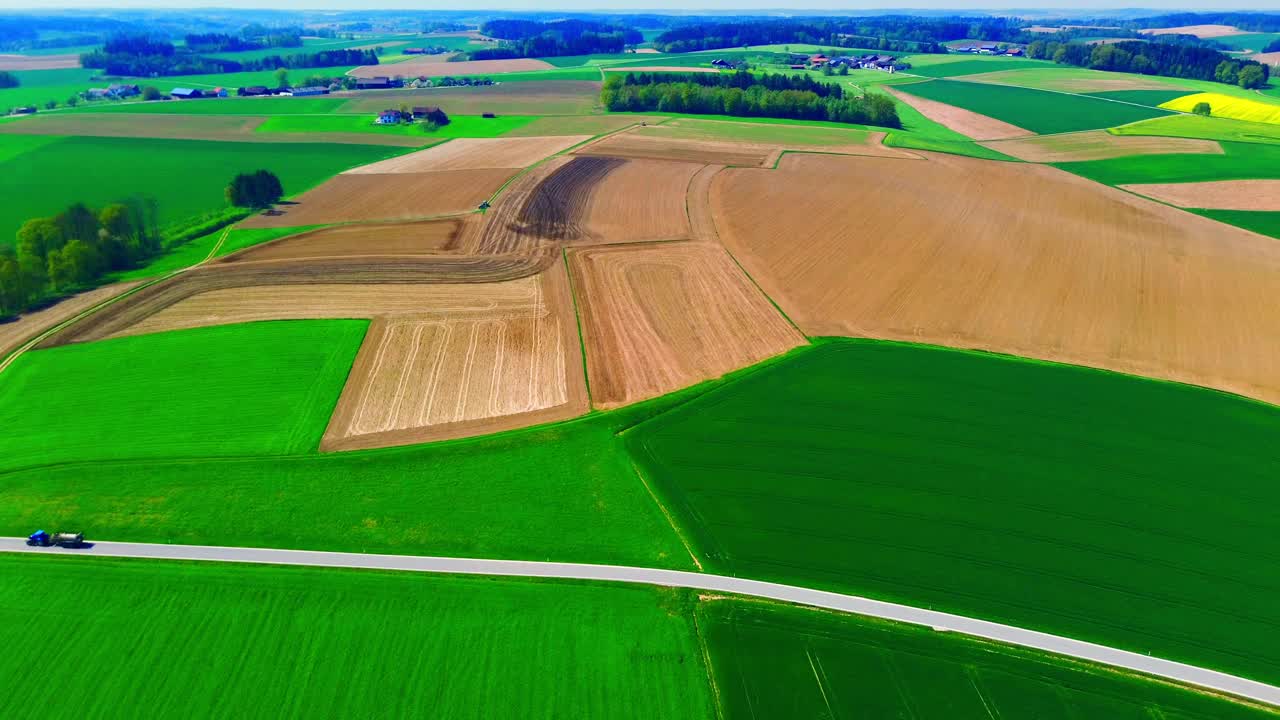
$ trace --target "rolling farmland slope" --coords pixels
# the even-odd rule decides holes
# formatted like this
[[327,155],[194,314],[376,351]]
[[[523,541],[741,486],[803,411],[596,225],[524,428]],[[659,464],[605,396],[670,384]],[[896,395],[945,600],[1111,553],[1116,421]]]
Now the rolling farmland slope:
[[707,570],[863,594],[1017,625],[1202,665],[1273,683],[1280,675],[1280,627],[1271,620],[1270,600],[1280,588],[1269,539],[1278,529],[1274,516],[1255,511],[1276,502],[1274,455],[1265,450],[1280,427],[1280,409],[1206,390],[1083,369],[959,351],[870,341],[834,341],[761,370],[625,433],[642,471],[666,500]]

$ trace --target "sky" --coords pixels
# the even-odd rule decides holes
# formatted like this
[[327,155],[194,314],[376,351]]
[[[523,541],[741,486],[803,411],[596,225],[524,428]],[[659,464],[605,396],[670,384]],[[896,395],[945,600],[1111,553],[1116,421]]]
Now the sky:
[[1168,11],[1203,10],[1280,10],[1280,0],[1253,0],[1247,5],[1211,0],[1037,0],[912,0],[898,3],[872,0],[735,0],[494,0],[490,2],[425,2],[421,0],[53,0],[45,4],[36,4],[29,0],[0,0],[0,10],[28,9],[36,11],[57,8],[162,8],[201,7],[307,9],[377,9],[450,10],[454,9],[607,11],[630,10],[649,10],[686,13],[701,10],[758,12],[763,10],[802,11],[852,11],[869,9],[996,10],[1024,9],[1030,11],[1059,10],[1065,15],[1097,10],[1140,7]]

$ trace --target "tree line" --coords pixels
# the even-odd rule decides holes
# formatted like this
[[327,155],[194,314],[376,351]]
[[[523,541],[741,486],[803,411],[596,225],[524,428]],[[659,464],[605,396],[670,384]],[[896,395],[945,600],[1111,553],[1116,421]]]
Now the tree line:
[[1269,67],[1256,61],[1236,59],[1210,48],[1154,42],[1132,41],[1091,45],[1072,42],[1041,41],[1030,42],[1026,50],[1027,57],[1052,60],[1057,63],[1100,70],[1165,76],[1235,84],[1250,89],[1264,86],[1269,78]]
[[639,31],[619,26],[574,19],[545,22],[527,20],[503,19],[486,22],[481,27],[482,34],[501,40],[499,47],[474,50],[467,54],[470,59],[476,60],[622,53],[629,46],[641,43],[644,39]]
[[160,234],[157,224],[157,206],[153,200],[136,199],[123,203],[114,203],[96,210],[82,203],[75,203],[54,216],[29,219],[18,230],[15,246],[0,246],[0,316],[7,316],[27,310],[39,304],[49,296],[88,286],[108,272],[132,267],[160,251]]
[[[379,62],[376,52],[372,50],[343,49],[285,55],[270,55],[265,57],[240,61],[208,57],[198,54],[194,48],[217,46],[228,36],[213,35],[193,36],[198,40],[207,40],[204,45],[176,47],[170,42],[139,34],[114,35],[100,48],[81,55],[81,63],[84,67],[100,69],[109,75],[128,76],[155,76],[222,73],[306,67],[335,67],[357,65],[375,65]],[[254,48],[267,47],[260,41],[254,41]]]
[[20,86],[20,81],[17,75],[9,71],[0,71],[0,88],[15,88]]
[[269,30],[263,26],[246,26],[240,35],[217,33],[187,34],[184,38],[185,46],[193,52],[202,53],[250,51],[282,47],[299,47],[303,45],[300,29]]
[[783,118],[824,121],[901,128],[894,101],[883,95],[870,93],[860,97],[850,97],[837,85],[817,82],[806,76],[764,74],[757,76],[745,70],[730,74],[665,74],[633,73],[609,76],[602,89],[602,103],[609,111],[652,112],[671,112]]
[[853,18],[849,19],[820,19],[806,22],[769,20],[723,23],[697,23],[671,29],[656,37],[653,44],[659,51],[676,53],[770,44],[812,44],[851,48],[877,49],[895,52],[932,53],[945,53],[946,49],[928,31],[920,28],[913,18],[900,18],[893,22],[884,22],[874,18]]

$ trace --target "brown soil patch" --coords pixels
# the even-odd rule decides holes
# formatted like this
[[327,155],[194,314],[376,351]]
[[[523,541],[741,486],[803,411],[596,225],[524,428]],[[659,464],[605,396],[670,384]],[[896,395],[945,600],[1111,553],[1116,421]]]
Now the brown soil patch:
[[690,233],[686,202],[687,189],[692,178],[703,167],[697,164],[649,160],[627,160],[611,157],[578,156],[559,168],[537,187],[530,200],[522,209],[517,221],[535,235],[570,244],[598,244],[688,238]]
[[478,115],[485,113],[528,115],[578,115],[591,113],[599,101],[601,83],[596,81],[542,81],[538,82],[503,83],[491,86],[418,89],[404,89],[334,93],[333,97],[347,97],[351,98],[343,107],[343,112],[374,113],[389,107],[397,107],[401,104],[414,105],[438,105],[449,114]]
[[347,73],[358,78],[387,77],[432,77],[474,75],[490,75],[513,72],[522,72],[555,69],[552,65],[540,60],[526,58],[505,60],[491,60],[450,62],[444,63],[419,58],[389,65],[360,66]]
[[363,174],[418,173],[433,171],[477,170],[501,168],[517,169],[526,167],[547,157],[590,139],[590,136],[568,136],[497,138],[478,139],[474,138],[455,139],[419,152],[399,156],[346,171],[348,175]]
[[22,315],[16,320],[0,324],[0,360],[34,337],[90,308],[99,303],[121,294],[138,285],[140,281],[111,284],[70,297],[43,309]]
[[1157,35],[1180,34],[1193,35],[1200,38],[1212,38],[1244,34],[1248,33],[1235,27],[1217,24],[1205,24],[1141,30],[1143,34]]
[[725,166],[709,165],[704,167],[691,179],[686,199],[691,235],[694,240],[713,242],[719,241],[716,228],[714,214],[710,204],[710,188],[715,177]]
[[254,131],[266,118],[247,116],[192,115],[172,115],[160,113],[100,113],[82,114],[42,115],[19,122],[0,124],[0,133],[36,135],[71,135],[109,137],[136,137],[272,143],[318,143],[371,144],[404,147],[421,147],[432,139],[371,133],[259,133]]
[[504,138],[532,136],[575,135],[594,136],[617,131],[643,122],[652,124],[665,120],[665,116],[601,115],[587,116],[562,116],[541,118],[514,130],[504,134]]
[[575,151],[579,155],[592,155],[639,159],[668,160],[697,163],[757,167],[771,165],[781,151],[778,146],[760,145],[729,142],[686,140],[623,132],[589,144]]
[[472,211],[496,192],[514,171],[506,169],[481,169],[415,173],[381,174],[344,173],[301,195],[294,204],[278,206],[276,215],[261,214],[249,218],[240,225],[247,228],[278,227],[363,221],[411,220]]
[[1280,52],[1272,52],[1270,53],[1260,53],[1249,56],[1249,59],[1265,64],[1280,67]]
[[[1161,82],[1140,77],[1109,77],[1103,73],[1097,73],[1098,77],[1062,77],[1042,76],[1051,78],[1047,80],[1037,75],[1034,88],[1077,93],[1085,93],[1136,90],[1177,90],[1176,86],[1166,82]],[[977,82],[1028,87],[1023,81],[1036,70],[1006,70],[965,76],[956,79],[967,82]]]
[[81,68],[80,58],[79,54],[63,54],[39,56],[29,56],[9,54],[0,54],[0,71],[26,71]]
[[573,417],[587,411],[588,405],[575,320],[563,263],[558,263],[538,277],[500,285],[519,285],[519,297],[499,305],[489,296],[499,285],[454,286],[453,307],[435,307],[420,316],[378,317],[367,335],[320,448],[327,451],[399,445],[475,435]]
[[475,236],[479,223],[479,215],[468,215],[437,220],[409,223],[366,223],[318,229],[249,248],[219,259],[218,263],[235,263],[363,256],[368,257],[389,256],[400,257],[457,253],[462,252],[469,236]]
[[1223,149],[1218,142],[1210,140],[1148,136],[1121,136],[1113,135],[1103,130],[1058,135],[985,142],[981,144],[989,148],[1028,162],[1071,162],[1097,160],[1136,155],[1161,154],[1223,154]]
[[662,54],[655,48],[636,48],[633,52],[637,54]]
[[999,120],[951,105],[909,94],[897,88],[885,85],[883,89],[897,99],[909,105],[930,119],[956,132],[976,140],[991,140],[1015,137],[1033,136],[1035,133]]
[[738,369],[802,344],[805,340],[777,311],[719,246],[696,243],[658,243],[570,249],[568,255],[573,285],[577,294],[594,406],[608,409],[653,397]]
[[[1198,384],[1274,402],[1280,401],[1280,314],[1273,311],[1280,288],[1280,243],[1040,165],[996,162],[922,152],[928,162],[812,155],[787,155],[777,171],[731,169],[720,172],[711,188],[721,239],[770,296],[810,335],[843,335],[894,339],[989,350]],[[847,202],[850,187],[860,188],[858,203]]]
[[1127,190],[1181,207],[1207,209],[1254,211],[1280,211],[1280,180],[1268,179],[1264,180],[1243,180],[1164,184],[1135,184],[1119,186]]
[[678,73],[719,73],[719,69],[707,67],[663,66],[626,66],[624,67],[603,67],[604,72],[655,72]]

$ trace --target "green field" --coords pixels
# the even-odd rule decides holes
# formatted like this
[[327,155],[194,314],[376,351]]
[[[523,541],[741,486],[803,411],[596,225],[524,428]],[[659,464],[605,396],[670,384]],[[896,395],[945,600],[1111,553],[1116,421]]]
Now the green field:
[[[77,526],[99,537],[120,540],[586,562],[695,569],[689,555],[636,474],[617,432],[679,400],[666,398],[607,413],[594,413],[575,421],[477,438],[382,450],[274,457],[210,457],[194,460],[101,461],[0,473],[0,535],[30,534],[27,525]],[[223,454],[224,439],[211,437],[207,455]],[[232,426],[234,433],[259,432],[259,428]],[[173,373],[190,383],[192,373]],[[239,422],[230,414],[222,423]]]
[[1232,35],[1213,38],[1213,42],[1221,44],[1234,49],[1245,50],[1250,50],[1254,52],[1259,52],[1269,43],[1280,39],[1280,33],[1246,33],[1248,34]]
[[0,111],[13,107],[28,105],[37,105],[44,112],[44,102],[52,100],[61,105],[72,95],[86,90],[95,84],[90,79],[98,71],[86,69],[76,68],[72,69],[14,71],[20,82],[20,87],[0,89]]
[[982,354],[876,341],[831,341],[755,372],[625,433],[641,469],[677,518],[708,571],[856,593],[1012,624],[1198,664],[1271,682],[1280,678],[1280,631],[1270,618],[1280,579],[1272,570],[1278,515],[1257,512],[1280,501],[1273,442],[1280,429],[1280,409],[1216,392],[1100,371]]
[[499,136],[536,120],[538,116],[507,115],[487,119],[480,116],[456,115],[450,116],[450,123],[433,131],[427,131],[423,123],[403,124],[389,126],[375,124],[373,115],[282,115],[269,118],[257,128],[257,132],[307,133],[312,132],[359,132],[401,135],[421,138],[424,143],[447,138],[490,138]]
[[[227,457],[311,452],[317,447],[368,325],[364,320],[282,321],[212,327],[114,339],[30,352],[18,358],[0,379],[0,470],[126,458]],[[154,494],[143,492],[132,497],[140,502]]]
[[62,112],[195,114],[200,115],[274,115],[297,114],[325,114],[339,112],[340,108],[349,102],[351,98],[321,97],[293,97],[272,96],[268,97],[238,97],[142,102],[85,104]]
[[1086,96],[1057,93],[1011,86],[944,80],[897,86],[903,92],[971,110],[1040,134],[1046,134],[1104,128],[1171,114],[1167,111],[1107,101]]
[[1273,720],[1277,714],[1172,686],[1158,684],[1083,664],[1068,664],[1046,655],[919,628],[770,603],[722,600],[698,604],[698,626],[706,640],[725,720],[761,718],[844,718],[936,720],[979,720],[1029,718],[1040,720],[1149,720],[1165,718],[1184,720]]
[[1195,209],[1191,212],[1258,233],[1280,239],[1280,212],[1220,210],[1213,210]]
[[9,556],[0,558],[0,640],[7,646],[0,663],[0,717],[104,717],[142,714],[154,718],[393,718],[711,718],[715,713],[686,593],[660,588],[281,567]]
[[1104,160],[1056,164],[1061,168],[1105,184],[1200,182],[1205,181],[1248,179],[1269,179],[1280,178],[1280,145],[1225,142],[1220,143],[1224,151],[1222,155],[1201,155],[1181,154],[1136,156]]
[[[48,137],[11,136],[0,142],[9,158],[0,160],[0,195],[24,200],[20,203],[9,202],[0,207],[0,244],[11,244],[17,230],[29,218],[55,214],[76,201],[98,206],[136,196],[154,197],[158,202],[161,224],[171,224],[226,206],[225,187],[236,173],[268,168],[279,176],[288,195],[300,193],[343,170],[407,152],[408,148],[353,144],[249,143],[137,138],[67,137],[50,142]],[[30,142],[26,153],[13,149]]]
[[1094,97],[1142,105],[1150,107],[1157,107],[1164,103],[1189,94],[1186,90],[1123,90],[1117,91],[1092,92],[1087,94]]
[[1055,67],[1052,63],[1045,61],[1004,57],[975,57],[971,56],[959,57],[946,55],[940,56],[931,56],[913,55],[904,59],[912,64],[912,68],[903,72],[908,74],[928,77],[943,78],[1002,71],[1049,68]]
[[1251,122],[1227,118],[1186,115],[1174,115],[1109,129],[1113,133],[1119,135],[1151,135],[1261,143],[1280,143],[1280,125]]

